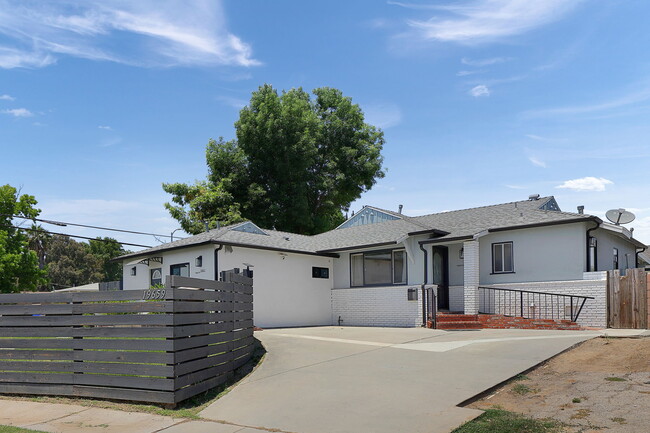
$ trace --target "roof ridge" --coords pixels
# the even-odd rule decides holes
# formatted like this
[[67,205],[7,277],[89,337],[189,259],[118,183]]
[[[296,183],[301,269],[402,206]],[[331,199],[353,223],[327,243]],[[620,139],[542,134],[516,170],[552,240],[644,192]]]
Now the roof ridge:
[[[437,212],[422,215],[415,217],[410,218],[419,218],[433,215],[450,214],[448,213],[462,212],[470,210],[481,209],[506,205],[518,203],[525,203],[531,201],[533,201],[529,199],[525,200],[521,200],[503,203],[489,205],[479,206],[469,208]],[[555,197],[551,195],[551,196],[544,197],[534,200],[535,201],[544,202],[540,204],[540,207],[544,205],[550,199]],[[540,208],[535,210],[541,210]]]

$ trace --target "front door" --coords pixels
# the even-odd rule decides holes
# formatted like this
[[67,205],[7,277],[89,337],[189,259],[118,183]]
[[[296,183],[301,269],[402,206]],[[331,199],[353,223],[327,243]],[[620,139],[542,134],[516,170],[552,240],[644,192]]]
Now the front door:
[[437,304],[438,310],[449,310],[449,291],[448,268],[448,248],[444,246],[434,246],[432,249],[432,265],[433,279],[432,283],[438,285],[437,294]]

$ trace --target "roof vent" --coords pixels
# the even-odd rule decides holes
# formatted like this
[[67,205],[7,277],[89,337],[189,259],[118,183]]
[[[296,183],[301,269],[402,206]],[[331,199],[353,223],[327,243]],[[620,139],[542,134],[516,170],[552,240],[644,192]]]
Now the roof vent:
[[532,201],[539,200],[540,196],[540,194],[531,194],[533,195],[529,195],[528,199]]
[[401,203],[398,207],[398,213],[401,214],[402,214],[403,206]]
[[584,214],[584,210],[585,206],[583,205],[581,205],[577,207],[578,213],[580,214]]

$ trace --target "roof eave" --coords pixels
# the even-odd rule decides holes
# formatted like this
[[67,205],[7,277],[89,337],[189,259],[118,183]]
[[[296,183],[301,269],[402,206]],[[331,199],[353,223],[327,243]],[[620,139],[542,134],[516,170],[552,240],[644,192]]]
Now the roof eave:
[[563,220],[548,221],[544,222],[519,225],[502,227],[490,228],[488,230],[489,233],[496,232],[524,229],[567,224],[592,221],[599,223],[603,223],[601,219],[595,216],[587,216],[585,217],[575,218]]

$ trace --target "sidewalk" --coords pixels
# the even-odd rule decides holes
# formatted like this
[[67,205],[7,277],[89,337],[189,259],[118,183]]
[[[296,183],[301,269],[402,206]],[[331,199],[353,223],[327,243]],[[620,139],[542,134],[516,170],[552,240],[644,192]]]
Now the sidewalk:
[[64,404],[43,403],[24,401],[0,400],[0,425],[8,425],[55,433],[125,433],[257,433],[269,431],[245,426],[221,423],[216,421],[200,421],[175,418],[137,412],[129,412]]

